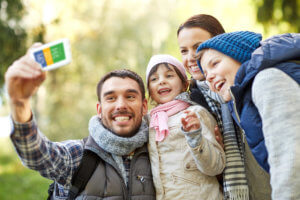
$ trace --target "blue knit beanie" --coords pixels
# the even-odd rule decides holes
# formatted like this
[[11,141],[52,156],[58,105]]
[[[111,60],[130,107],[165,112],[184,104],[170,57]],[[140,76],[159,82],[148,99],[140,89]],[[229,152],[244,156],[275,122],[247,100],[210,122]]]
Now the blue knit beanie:
[[[199,45],[197,49],[197,53],[204,49],[209,48],[214,49],[240,62],[241,63],[243,63],[251,58],[251,55],[255,49],[256,49],[260,46],[260,42],[262,38],[261,34],[256,33],[248,31],[238,31],[236,32],[226,33],[218,35],[206,41]],[[199,60],[197,60],[197,63],[202,73],[203,73],[202,67],[201,66]]]

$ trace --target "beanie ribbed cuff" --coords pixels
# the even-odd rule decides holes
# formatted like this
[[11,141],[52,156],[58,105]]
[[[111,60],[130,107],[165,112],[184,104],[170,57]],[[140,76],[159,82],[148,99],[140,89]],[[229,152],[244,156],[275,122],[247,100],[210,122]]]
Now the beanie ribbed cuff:
[[[238,31],[236,32],[226,33],[218,35],[206,41],[199,45],[197,49],[197,53],[204,49],[210,48],[218,51],[240,62],[241,63],[243,63],[250,59],[253,52],[256,49],[260,46],[260,42],[262,38],[261,34],[256,33],[248,31]],[[200,64],[200,60],[196,60],[199,67],[203,74],[203,70]]]
[[167,63],[172,65],[178,69],[186,80],[187,78],[187,77],[185,69],[183,65],[179,60],[174,57],[170,55],[164,54],[159,54],[161,55],[156,55],[152,56],[148,64],[146,72],[146,84],[148,84],[148,82],[149,74],[152,68],[159,64],[163,63]]

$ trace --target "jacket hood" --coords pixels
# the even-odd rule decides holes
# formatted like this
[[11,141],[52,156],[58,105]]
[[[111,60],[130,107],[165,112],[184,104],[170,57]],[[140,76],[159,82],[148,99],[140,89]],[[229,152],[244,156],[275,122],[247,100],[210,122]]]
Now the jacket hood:
[[235,85],[238,85],[242,87],[246,87],[247,83],[253,79],[258,72],[264,69],[269,68],[279,63],[284,62],[290,60],[300,60],[300,34],[292,33],[277,35],[260,42],[260,47],[253,52],[250,60],[242,64],[236,75],[235,80]]

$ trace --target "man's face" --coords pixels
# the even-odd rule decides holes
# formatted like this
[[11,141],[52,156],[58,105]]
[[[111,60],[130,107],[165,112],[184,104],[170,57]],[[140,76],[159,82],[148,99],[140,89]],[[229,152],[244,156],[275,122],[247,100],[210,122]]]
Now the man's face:
[[104,126],[116,134],[120,136],[127,137],[134,135],[139,128],[141,124],[142,118],[147,112],[147,103],[146,99],[142,100],[142,95],[138,83],[134,80],[130,78],[111,77],[104,82],[100,96],[101,101],[97,105],[97,110],[98,114],[101,119]]

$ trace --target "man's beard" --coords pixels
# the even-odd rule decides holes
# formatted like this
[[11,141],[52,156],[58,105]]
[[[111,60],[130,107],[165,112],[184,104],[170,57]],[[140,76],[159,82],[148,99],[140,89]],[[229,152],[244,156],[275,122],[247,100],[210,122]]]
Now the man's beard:
[[[110,131],[111,132],[115,135],[121,137],[131,137],[135,135],[139,130],[142,122],[142,118],[144,117],[141,117],[140,123],[132,130],[130,132],[123,135],[121,135],[117,133],[111,128],[110,128],[103,123],[104,120],[104,122],[106,121],[105,118],[104,118],[100,120],[103,127]],[[127,110],[126,112],[122,111],[120,112],[116,112],[110,115],[111,119],[113,115],[120,114],[127,114]],[[143,116],[143,110],[141,110],[141,116]],[[133,117],[135,117],[134,113],[132,116]],[[103,116],[102,114],[101,112],[101,116]],[[108,124],[107,122],[106,124]]]

